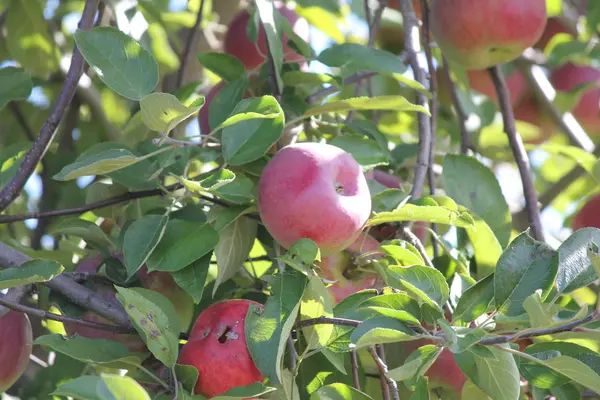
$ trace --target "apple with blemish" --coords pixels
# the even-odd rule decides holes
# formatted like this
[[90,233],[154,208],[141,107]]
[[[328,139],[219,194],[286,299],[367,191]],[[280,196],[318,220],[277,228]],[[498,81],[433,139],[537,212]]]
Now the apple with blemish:
[[546,0],[500,0],[430,0],[430,23],[432,33],[443,54],[451,61],[467,69],[484,69],[516,59],[526,49],[534,45],[540,38],[547,22]]
[[29,362],[29,357],[32,351],[32,329],[28,316],[20,312],[10,311],[8,313],[0,317],[0,393],[4,392],[14,384],[24,372]]
[[193,366],[198,370],[199,376],[195,386],[195,393],[200,394],[209,398],[220,395],[235,387],[249,385],[261,381],[265,378],[254,363],[247,347],[245,329],[246,315],[252,305],[262,311],[262,305],[250,300],[237,299],[223,301],[212,304],[199,315],[190,333],[188,341],[180,351],[178,363]]
[[258,187],[258,208],[262,221],[273,238],[284,247],[289,249],[297,240],[304,238],[312,239],[319,247],[323,256],[340,252],[353,243],[363,229],[371,213],[371,197],[366,180],[361,168],[352,155],[335,146],[322,143],[297,143],[285,147],[278,151],[263,170]]

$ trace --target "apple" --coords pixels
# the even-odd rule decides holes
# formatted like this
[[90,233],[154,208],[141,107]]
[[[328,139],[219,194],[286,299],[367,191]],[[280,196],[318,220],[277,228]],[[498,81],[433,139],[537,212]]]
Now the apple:
[[262,172],[258,189],[258,208],[262,221],[273,238],[284,247],[289,249],[297,240],[304,238],[312,239],[319,247],[323,256],[339,252],[351,245],[361,232],[371,213],[371,197],[366,180],[361,168],[352,155],[333,145],[321,143],[296,143],[282,148],[269,162]]
[[502,0],[430,0],[431,26],[431,31],[438,45],[449,61],[456,63],[467,69],[483,69],[515,59],[527,48],[535,44],[542,35],[546,22],[546,0]]
[[568,92],[584,85],[595,84],[587,88],[580,98],[577,104],[571,111],[574,116],[586,131],[590,135],[600,135],[600,86],[597,84],[600,79],[600,69],[588,66],[578,65],[571,63],[567,63],[552,71],[549,78],[551,83],[558,92]]
[[541,37],[533,47],[537,49],[544,50],[545,48],[554,36],[560,33],[566,33],[572,36],[576,36],[577,34],[576,30],[571,29],[561,22],[559,18],[555,17],[552,17],[547,19],[546,26]]
[[[198,114],[198,118],[200,129],[201,134],[207,134],[211,132],[213,128],[217,128],[210,125],[210,120],[209,115],[212,104],[217,94],[224,88],[229,84],[227,82],[222,80],[213,86],[207,93],[205,97],[205,102],[201,109],[199,110]],[[243,96],[244,100],[252,96],[250,91],[246,91]],[[256,77],[256,75],[249,76],[251,79]],[[219,106],[219,103],[214,106]]]
[[572,220],[572,229],[575,231],[583,228],[588,227],[600,228],[600,212],[600,195],[596,195],[585,202],[585,204],[577,211]]
[[25,314],[13,311],[11,311],[0,317],[0,394],[4,392],[14,384],[23,373],[27,367],[32,350],[32,341],[33,337],[31,325],[29,319]]
[[262,311],[262,305],[253,301],[240,299],[235,299],[214,303],[202,312],[197,319],[190,333],[188,341],[183,347],[180,352],[178,363],[193,366],[199,370],[199,376],[195,388],[195,392],[209,398],[223,394],[233,387],[249,385],[256,382],[261,382],[264,378],[263,374],[259,371],[253,361],[246,345],[245,326],[246,316],[251,305],[258,306]]
[[[421,7],[420,0],[412,0],[413,9],[414,9],[416,15],[419,20],[422,18]],[[388,3],[388,7],[395,9],[399,11],[400,11],[400,1],[404,1],[402,0],[390,0]]]
[[[496,90],[487,70],[467,70],[467,75],[471,89],[483,94],[496,104],[498,104],[498,100]],[[506,76],[506,82],[510,96],[511,104],[514,106],[524,95],[527,89],[527,85],[524,77],[518,70],[514,70]]]
[[538,127],[540,132],[540,136],[533,140],[527,140],[528,143],[539,144],[545,141],[556,132],[556,126],[549,117],[542,112],[538,103],[532,93],[528,93],[523,96],[523,98],[513,107],[515,120],[529,123]]
[[378,274],[361,271],[357,269],[368,260],[384,257],[382,253],[377,251],[381,244],[371,236],[363,233],[344,251],[324,257],[322,259],[319,265],[321,269],[319,273],[320,277],[328,281],[335,281],[328,288],[334,303],[337,304],[348,296],[361,290],[375,287],[378,279]]
[[[186,332],[192,321],[194,310],[193,299],[175,283],[170,273],[159,271],[148,272],[147,268],[144,264],[137,275],[144,288],[152,290],[162,294],[172,302],[179,316],[182,332]],[[146,346],[137,334],[125,334],[107,331],[84,326],[65,321],[64,326],[66,333],[70,336],[75,334],[94,339],[105,339],[117,341],[124,344],[133,352],[145,351]],[[108,301],[117,302],[114,286],[109,284],[91,280],[87,282],[92,289]],[[77,266],[76,271],[81,272],[95,273],[104,260],[103,254],[85,259]],[[86,310],[81,318],[87,321],[114,324],[109,320],[91,311]],[[122,259],[122,254],[116,254],[115,257]]]
[[[227,30],[224,41],[224,51],[238,58],[244,65],[247,70],[253,70],[263,64],[268,53],[266,35],[264,28],[261,24],[259,29],[256,43],[252,42],[247,31],[250,18],[249,11],[245,10],[239,13],[230,23]],[[288,20],[294,32],[308,44],[309,38],[309,24],[305,19],[300,17],[292,10],[277,0],[274,4],[281,16]],[[289,62],[303,62],[305,57],[293,51],[287,44],[288,39],[287,35],[283,35],[283,45],[284,61]]]

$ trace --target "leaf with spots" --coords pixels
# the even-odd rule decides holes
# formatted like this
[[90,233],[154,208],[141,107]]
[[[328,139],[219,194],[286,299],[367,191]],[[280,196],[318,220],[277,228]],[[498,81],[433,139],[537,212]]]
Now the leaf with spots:
[[180,330],[180,323],[174,306],[167,298],[159,293],[150,290],[139,288],[124,288],[115,286],[118,292],[116,297],[123,305],[138,332],[154,356],[168,367],[172,368],[176,362],[178,354],[178,334]]

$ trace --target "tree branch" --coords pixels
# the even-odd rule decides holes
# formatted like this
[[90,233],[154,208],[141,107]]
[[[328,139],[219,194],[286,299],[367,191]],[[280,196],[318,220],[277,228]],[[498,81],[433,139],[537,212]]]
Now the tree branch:
[[[125,327],[131,326],[129,318],[125,311],[119,303],[108,301],[89,289],[76,283],[72,278],[62,275],[58,275],[49,281],[45,282],[44,285],[61,294],[75,304],[92,311],[116,323]],[[27,261],[31,261],[30,257],[5,244],[0,241],[0,264],[5,268],[15,268]]]
[[443,57],[443,72],[450,94],[453,108],[457,116],[461,138],[460,147],[461,154],[468,154],[468,151],[474,149],[470,135],[466,128],[467,116],[463,108],[457,93],[455,85],[451,77],[449,64],[445,57]]
[[319,317],[317,318],[304,320],[297,322],[294,326],[295,329],[301,329],[307,327],[316,325],[329,324],[345,326],[356,327],[360,325],[362,321],[342,318],[324,317]]
[[196,36],[200,30],[200,27],[202,23],[205,0],[201,0],[196,20],[194,25],[189,31],[186,39],[185,46],[180,58],[180,65],[177,76],[176,83],[177,88],[181,87],[185,74],[185,70],[187,65],[187,61],[189,57],[193,47],[195,40]]
[[[0,300],[3,299],[12,303],[20,303],[25,296],[30,292],[32,285],[24,285],[22,286],[13,287],[8,290],[7,294],[3,295],[0,294]],[[8,313],[11,309],[7,307],[0,305],[0,317]]]
[[354,388],[358,390],[361,390],[358,367],[358,361],[357,354],[355,350],[350,351],[351,358],[352,372],[353,382]]
[[[418,20],[414,11],[411,0],[400,0],[399,3],[404,25],[405,48],[415,80],[425,87],[426,80],[424,72],[420,66],[418,61],[417,54],[420,49],[419,39]],[[417,156],[413,186],[411,193],[411,198],[416,199],[420,198],[427,173],[429,163],[431,142],[432,141],[431,134],[430,119],[426,114],[418,112],[417,115],[419,135],[419,148]],[[428,109],[430,105],[427,98],[422,92],[416,91],[416,104]]]
[[[52,110],[48,118],[44,124],[37,139],[34,143],[32,147],[23,158],[22,163],[16,175],[0,192],[0,211],[5,210],[20,194],[29,178],[34,171],[37,165],[43,157],[56,134],[56,130],[66,111],[74,95],[79,80],[83,71],[84,59],[75,44],[70,67],[64,85]],[[99,1],[100,0],[87,0],[78,27],[81,30],[87,30],[92,26]]]
[[508,91],[502,72],[498,66],[494,66],[489,69],[489,73],[495,87],[503,119],[504,129],[508,137],[513,156],[518,166],[523,186],[525,201],[529,224],[534,238],[539,241],[544,241],[544,236],[539,213],[537,194],[533,182],[532,174],[528,156],[521,138],[516,129],[513,111],[511,106]]
[[368,350],[376,364],[378,369],[380,373],[380,379],[387,384],[389,391],[386,397],[386,391],[384,391],[384,399],[389,399],[390,393],[394,400],[400,400],[398,389],[396,382],[392,379],[386,376],[388,369],[386,364],[382,357],[381,351],[378,352],[374,346],[369,346]]

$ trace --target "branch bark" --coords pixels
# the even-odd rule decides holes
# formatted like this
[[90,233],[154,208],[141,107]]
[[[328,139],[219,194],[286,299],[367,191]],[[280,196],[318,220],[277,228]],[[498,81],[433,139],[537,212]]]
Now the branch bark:
[[196,36],[200,30],[200,26],[202,23],[205,0],[201,0],[196,20],[194,26],[189,30],[188,35],[186,39],[185,46],[180,58],[180,65],[177,76],[176,83],[177,88],[181,87],[184,81],[185,72],[188,60],[192,51],[191,51],[194,46]]

